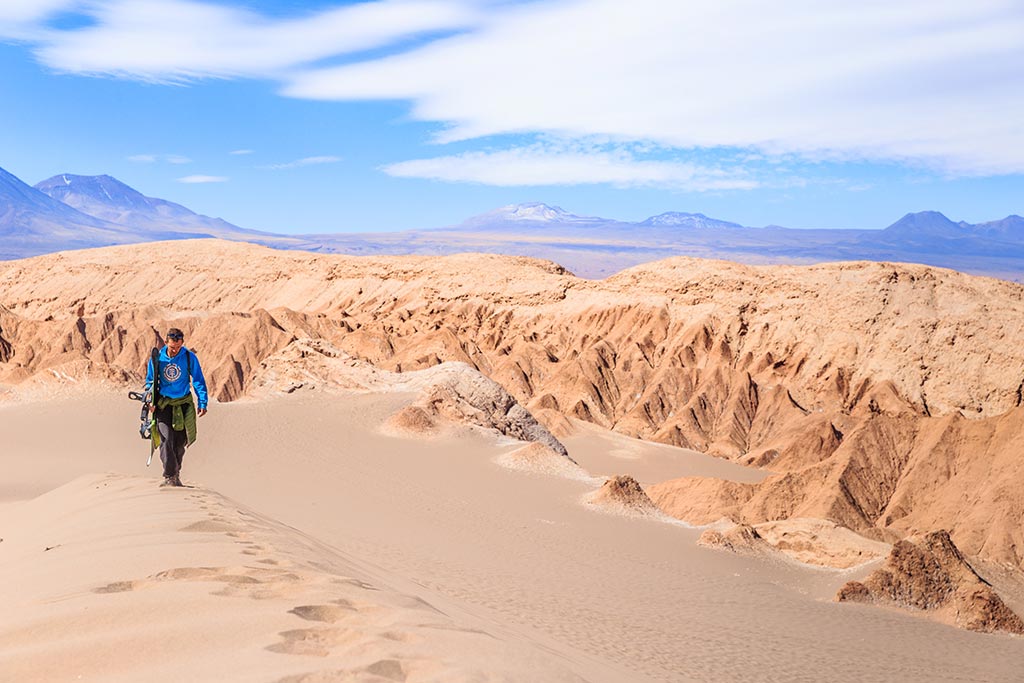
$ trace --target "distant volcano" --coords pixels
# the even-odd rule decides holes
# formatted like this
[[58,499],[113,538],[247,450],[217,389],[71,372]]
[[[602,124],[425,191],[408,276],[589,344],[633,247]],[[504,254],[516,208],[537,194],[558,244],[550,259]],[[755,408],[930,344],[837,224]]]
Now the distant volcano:
[[88,176],[61,174],[38,183],[35,188],[49,196],[91,216],[132,228],[139,233],[182,233],[192,237],[210,236],[231,239],[242,239],[255,236],[268,236],[267,233],[240,228],[221,219],[200,215],[181,205],[165,200],[146,196],[131,187],[108,175]]
[[639,224],[645,226],[674,226],[705,229],[742,228],[742,225],[710,218],[701,213],[667,212],[648,218]]
[[120,226],[83,213],[29,186],[0,167],[0,259],[17,258],[68,249],[75,249],[126,243],[138,240]]

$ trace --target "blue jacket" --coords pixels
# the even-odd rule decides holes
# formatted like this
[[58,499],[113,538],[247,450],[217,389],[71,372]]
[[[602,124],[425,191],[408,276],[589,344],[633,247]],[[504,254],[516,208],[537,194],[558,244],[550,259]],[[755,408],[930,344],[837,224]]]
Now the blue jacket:
[[[189,394],[190,386],[190,381],[197,397],[197,409],[203,409],[207,408],[208,398],[206,383],[197,357],[184,345],[174,358],[169,357],[166,345],[160,350],[159,361],[160,380],[159,391],[160,395],[172,399],[181,398]],[[153,380],[152,362],[147,361],[147,373],[145,385],[146,390],[151,389]]]

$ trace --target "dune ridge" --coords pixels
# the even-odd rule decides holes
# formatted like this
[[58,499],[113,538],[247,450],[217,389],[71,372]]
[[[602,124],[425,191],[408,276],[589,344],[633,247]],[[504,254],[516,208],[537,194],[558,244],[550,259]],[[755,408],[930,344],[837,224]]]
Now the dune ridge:
[[584,680],[535,644],[465,617],[456,618],[419,597],[388,588],[386,575],[206,489],[157,490],[147,478],[89,474],[16,508],[4,521],[0,588],[5,614],[0,626],[0,670],[11,680],[152,680],[299,681],[328,680],[455,681]]

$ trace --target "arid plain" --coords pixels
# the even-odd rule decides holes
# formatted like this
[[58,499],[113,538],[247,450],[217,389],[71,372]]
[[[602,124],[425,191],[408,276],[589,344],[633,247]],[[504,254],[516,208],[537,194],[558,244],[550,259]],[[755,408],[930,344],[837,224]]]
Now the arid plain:
[[[0,579],[0,678],[16,680],[517,681],[846,680],[1013,681],[1024,666],[1024,398],[1024,286],[917,265],[859,262],[804,266],[756,266],[682,258],[641,265],[604,280],[579,279],[552,262],[490,255],[361,258],[278,251],[213,239],[67,252],[0,264]],[[161,490],[135,430],[138,406],[123,395],[137,386],[148,351],[173,324],[202,361],[215,401],[184,464],[185,489]]]

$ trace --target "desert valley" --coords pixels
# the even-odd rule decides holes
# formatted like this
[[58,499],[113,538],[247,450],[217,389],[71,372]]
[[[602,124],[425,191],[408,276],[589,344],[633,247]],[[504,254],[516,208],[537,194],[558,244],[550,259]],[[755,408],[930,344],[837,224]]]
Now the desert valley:
[[[602,280],[582,279],[552,261],[484,254],[361,257],[274,250],[250,244],[204,239],[105,247],[0,262],[0,419],[5,475],[0,483],[0,671],[13,680],[113,680],[428,681],[1017,680],[1024,664],[1024,398],[1024,285],[922,265],[868,261],[759,266],[681,257],[639,265]],[[173,325],[201,360],[214,402],[184,463],[185,489],[157,489],[159,465],[146,469],[147,445],[134,433],[138,408],[124,393],[141,385],[146,357]]]
[[1020,683],[1024,677],[1024,69],[1024,4],[1018,0],[769,3],[644,0],[7,0],[0,3],[0,590],[0,683]]

